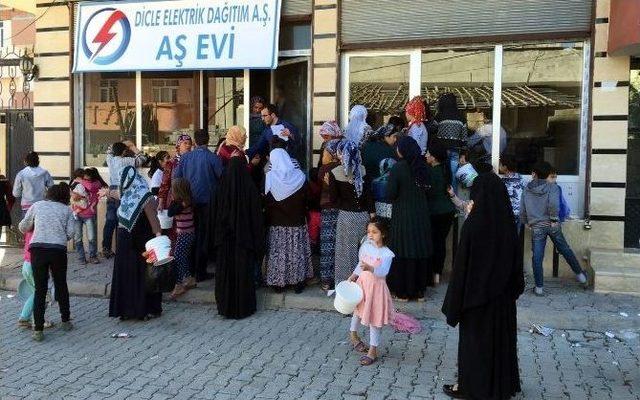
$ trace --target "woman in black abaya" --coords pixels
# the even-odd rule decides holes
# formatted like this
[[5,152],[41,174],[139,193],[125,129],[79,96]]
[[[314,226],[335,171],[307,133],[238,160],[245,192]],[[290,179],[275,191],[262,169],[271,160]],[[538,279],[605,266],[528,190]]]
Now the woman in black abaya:
[[216,195],[213,217],[210,222],[214,224],[211,230],[211,247],[215,248],[216,260],[215,296],[219,314],[228,318],[239,319],[252,315],[256,310],[256,295],[255,290],[256,268],[264,253],[264,232],[262,212],[261,197],[248,172],[246,160],[242,157],[232,157]]
[[508,399],[520,391],[517,351],[516,301],[524,288],[522,254],[506,189],[500,178],[491,171],[477,177],[471,190],[472,210],[464,224],[451,278],[442,309],[450,326],[455,327],[459,322],[458,371],[458,383],[454,385],[444,385],[443,389],[446,394],[455,398],[480,399]]
[[148,184],[133,167],[128,166],[121,173],[120,187],[118,192],[112,192],[111,195],[120,199],[120,204],[117,213],[119,223],[116,238],[116,253],[114,263],[109,308],[109,316],[124,319],[139,319],[144,320],[160,316],[162,312],[162,292],[146,292],[146,260],[142,255],[145,250],[145,244],[148,240],[161,235],[161,229],[157,216],[157,204],[150,191]]

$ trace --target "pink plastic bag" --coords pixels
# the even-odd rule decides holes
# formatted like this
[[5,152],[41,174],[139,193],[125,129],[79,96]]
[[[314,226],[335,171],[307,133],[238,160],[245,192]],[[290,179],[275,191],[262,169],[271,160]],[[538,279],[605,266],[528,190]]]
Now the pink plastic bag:
[[409,315],[395,311],[392,316],[392,324],[396,331],[414,334],[418,334],[422,331],[422,327],[419,321],[413,317]]

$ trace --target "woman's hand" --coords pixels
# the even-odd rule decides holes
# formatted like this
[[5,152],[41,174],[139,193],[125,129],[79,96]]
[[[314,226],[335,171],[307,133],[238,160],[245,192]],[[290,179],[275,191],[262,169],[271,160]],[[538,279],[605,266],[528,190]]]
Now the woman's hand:
[[145,258],[145,259],[148,264],[152,264],[156,262],[157,260],[157,258],[154,251],[151,251],[149,252],[146,251],[142,253],[143,258]]
[[358,275],[354,274],[352,274],[348,279],[348,281],[352,282],[356,282],[358,278]]
[[472,200],[470,200],[466,206],[465,210],[468,216],[469,213],[470,214],[474,206],[474,201]]
[[451,185],[448,185],[447,188],[447,192],[450,198],[453,198],[455,195],[455,193]]
[[108,197],[109,195],[109,188],[100,188],[98,192],[99,197]]
[[325,173],[323,179],[324,183],[328,186],[330,185],[330,178],[329,173]]

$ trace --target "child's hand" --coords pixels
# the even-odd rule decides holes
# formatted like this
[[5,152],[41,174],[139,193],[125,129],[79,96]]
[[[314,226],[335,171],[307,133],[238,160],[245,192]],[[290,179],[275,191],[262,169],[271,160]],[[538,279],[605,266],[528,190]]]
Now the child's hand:
[[354,274],[352,274],[348,279],[348,281],[352,282],[356,282],[358,278],[358,275]]
[[109,194],[109,188],[100,188],[98,192],[99,197],[107,197]]
[[448,185],[447,188],[447,192],[449,196],[450,197],[454,197],[455,195],[455,193],[451,185]]
[[474,205],[474,201],[472,200],[470,200],[466,206],[465,210],[466,210],[467,215],[471,213],[472,210]]
[[362,271],[366,271],[373,272],[374,268],[370,265],[364,262],[361,262],[360,266],[361,266]]

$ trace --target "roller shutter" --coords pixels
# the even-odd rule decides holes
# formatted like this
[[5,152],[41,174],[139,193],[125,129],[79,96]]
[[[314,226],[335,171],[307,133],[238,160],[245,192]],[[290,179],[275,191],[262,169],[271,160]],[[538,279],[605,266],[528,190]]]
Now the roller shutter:
[[341,4],[341,43],[346,44],[363,44],[390,41],[431,40],[496,36],[549,34],[550,33],[578,33],[587,35],[591,28],[593,0],[422,0],[343,0]]

